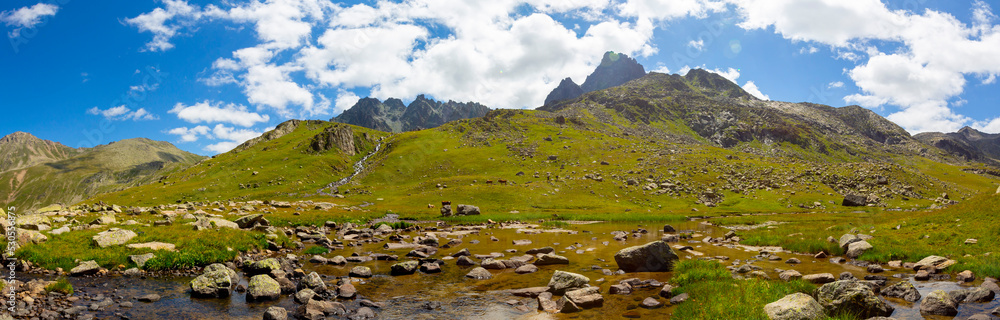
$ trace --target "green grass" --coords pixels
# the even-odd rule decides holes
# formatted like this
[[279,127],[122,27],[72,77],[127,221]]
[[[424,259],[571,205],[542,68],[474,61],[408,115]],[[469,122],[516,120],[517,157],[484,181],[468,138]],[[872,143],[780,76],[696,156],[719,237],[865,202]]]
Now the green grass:
[[58,292],[67,295],[72,295],[74,289],[71,283],[65,278],[59,278],[53,283],[45,287],[46,292]]
[[49,240],[44,243],[22,247],[16,252],[17,257],[33,262],[44,268],[52,270],[58,267],[68,271],[77,265],[76,258],[81,261],[94,260],[104,268],[115,269],[121,266],[130,267],[135,265],[128,261],[128,256],[151,252],[157,255],[143,266],[148,270],[156,270],[186,268],[233,260],[239,253],[255,248],[266,248],[266,239],[263,233],[240,230],[213,230],[193,231],[190,226],[176,224],[171,226],[151,227],[125,227],[140,234],[128,243],[138,243],[156,241],[176,244],[178,250],[174,252],[127,248],[125,245],[99,248],[91,244],[93,236],[101,230],[84,230],[49,236]]
[[[947,271],[956,272],[969,269],[978,275],[1000,277],[1000,257],[993,252],[1000,244],[1000,225],[985,222],[1000,219],[1000,196],[985,193],[941,210],[924,210],[912,212],[829,213],[749,216],[723,218],[715,221],[723,225],[760,223],[766,221],[786,222],[772,227],[739,232],[744,244],[781,246],[792,251],[814,253],[822,250],[829,253],[840,254],[843,250],[824,239],[831,236],[838,239],[843,234],[856,231],[874,236],[869,242],[875,247],[860,256],[861,260],[883,263],[894,260],[914,262],[930,255],[946,256],[959,262]],[[965,239],[977,239],[979,244],[965,245]]]
[[324,247],[318,246],[313,246],[303,252],[303,254],[312,255],[321,255],[330,252],[330,250]]
[[680,286],[674,290],[674,294],[687,293],[691,296],[688,301],[677,306],[672,318],[683,319],[759,319],[764,320],[768,319],[763,310],[764,305],[776,301],[789,294],[799,292],[809,294],[815,289],[814,285],[799,280],[788,282],[761,280],[760,279],[738,280],[733,279],[729,271],[721,264],[715,261],[693,260],[685,260],[678,263],[675,268],[675,275],[670,282]]

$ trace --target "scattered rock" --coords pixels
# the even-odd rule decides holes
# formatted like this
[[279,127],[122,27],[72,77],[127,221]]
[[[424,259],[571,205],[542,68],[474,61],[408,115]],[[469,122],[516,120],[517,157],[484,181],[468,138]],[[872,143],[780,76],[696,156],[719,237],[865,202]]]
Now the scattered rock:
[[538,257],[538,261],[534,262],[535,265],[544,265],[565,264],[569,264],[569,259],[565,257],[553,254],[552,252],[547,254],[543,254]]
[[168,243],[158,242],[145,242],[147,243],[131,244],[126,245],[127,247],[135,249],[149,249],[153,250],[176,251],[176,245]]
[[849,244],[846,255],[849,258],[856,258],[860,256],[868,250],[874,247],[866,241],[863,240],[859,241],[853,242]]
[[147,262],[152,259],[156,257],[156,255],[152,253],[146,253],[148,254],[135,255],[131,255],[128,257],[129,261],[130,261],[135,264],[138,268],[143,268],[146,263]]
[[295,293],[293,299],[294,297],[295,302],[299,303],[300,304],[305,304],[315,296],[316,296],[316,292],[310,289],[306,288]]
[[971,282],[975,280],[975,277],[972,271],[968,270],[965,270],[959,273],[958,273],[956,277],[958,281],[963,282]]
[[318,293],[322,293],[327,291],[327,287],[325,283],[319,274],[315,272],[311,272],[311,273],[302,278],[299,282],[298,289],[303,289],[307,288],[312,290]]
[[664,225],[663,230],[664,233],[673,233],[677,232],[675,228],[673,226],[669,225]]
[[988,302],[992,301],[995,297],[995,293],[992,291],[983,287],[976,287],[971,289],[970,289],[963,302],[970,302],[981,303]]
[[197,277],[190,282],[193,296],[204,297],[228,297],[234,285],[233,276],[236,272],[226,268],[230,273],[225,270],[219,270],[209,271]]
[[794,258],[789,258],[789,259],[785,261],[785,263],[790,264],[799,264],[802,262],[798,259],[793,257]]
[[786,281],[790,281],[798,279],[802,279],[803,277],[801,273],[795,270],[787,270],[780,273],[779,276],[780,279]]
[[137,298],[138,301],[143,302],[151,303],[152,302],[156,302],[160,300],[161,296],[157,294],[147,294],[141,296]]
[[512,243],[514,245],[528,245],[532,243],[532,241],[530,240],[525,239],[521,240],[513,240]]
[[565,292],[564,298],[573,302],[573,304],[582,309],[598,308],[602,306],[604,301],[603,296],[601,295],[598,287],[587,287],[579,289]]
[[552,300],[552,293],[546,292],[538,294],[537,299],[539,307],[539,310],[551,313],[554,313],[560,311],[555,301]]
[[357,289],[350,283],[345,283],[337,288],[338,293],[337,297],[343,299],[353,299],[357,293]]
[[279,283],[270,276],[265,274],[252,276],[249,282],[247,294],[247,298],[249,301],[264,300],[276,300],[280,296],[281,290]]
[[863,196],[857,195],[845,195],[845,196],[842,202],[842,206],[867,206],[867,198]]
[[675,305],[678,304],[685,302],[689,297],[690,296],[686,293],[682,293],[670,299],[670,303]]
[[801,320],[826,319],[823,306],[818,303],[812,296],[801,293],[795,293],[786,296],[777,301],[768,304],[764,306],[764,310],[770,320]]

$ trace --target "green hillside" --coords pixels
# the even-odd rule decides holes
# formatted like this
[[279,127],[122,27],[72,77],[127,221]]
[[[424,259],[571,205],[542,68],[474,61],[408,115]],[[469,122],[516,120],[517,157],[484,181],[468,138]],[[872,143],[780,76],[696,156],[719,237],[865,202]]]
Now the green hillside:
[[[158,179],[165,174],[193,164],[203,159],[203,157],[179,150],[170,143],[141,138],[124,140],[88,149],[75,150],[49,141],[43,141],[32,137],[16,141],[12,139],[0,147],[7,159],[31,159],[31,161],[11,161],[20,164],[4,168],[0,174],[0,194],[8,205],[27,210],[39,208],[53,204],[71,204],[101,193],[116,191],[149,183]],[[49,148],[39,148],[40,144]]]

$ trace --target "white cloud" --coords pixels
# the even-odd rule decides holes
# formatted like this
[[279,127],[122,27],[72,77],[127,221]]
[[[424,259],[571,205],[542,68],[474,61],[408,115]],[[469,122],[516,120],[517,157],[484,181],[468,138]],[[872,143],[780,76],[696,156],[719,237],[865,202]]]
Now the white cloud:
[[[934,130],[954,131],[970,123],[971,119],[953,112],[949,107],[948,100],[963,93],[966,85],[965,76],[976,75],[986,83],[992,83],[1000,70],[1000,27],[994,24],[995,16],[987,3],[979,0],[972,3],[972,24],[965,24],[951,14],[929,9],[919,13],[903,10],[890,10],[879,0],[842,1],[832,0],[729,0],[737,5],[745,20],[738,25],[747,29],[765,29],[773,27],[775,32],[790,40],[812,42],[833,46],[837,58],[856,62],[868,57],[866,61],[847,72],[862,93],[846,96],[846,101],[872,108],[880,108],[887,104],[898,107],[899,111],[890,116],[911,132]],[[878,46],[888,47],[889,53],[883,52]]]
[[58,11],[59,7],[53,4],[39,3],[30,7],[24,7],[14,10],[0,12],[0,21],[9,26],[14,28],[9,34],[10,38],[15,38],[19,36],[22,28],[33,28],[44,21],[43,19],[50,16],[54,16]]
[[340,90],[335,102],[335,109],[334,113],[337,114],[341,113],[346,110],[349,109],[357,103],[360,98],[355,93],[348,91]]
[[206,126],[196,126],[198,127],[190,128],[185,127],[175,128],[167,131],[168,134],[180,136],[180,142],[194,142],[198,140],[200,136],[206,136],[210,132],[210,128]]
[[704,49],[705,44],[704,40],[700,39],[696,41],[694,40],[693,40],[688,43],[688,46],[700,51]]
[[723,1],[704,0],[628,0],[616,6],[623,16],[634,17],[638,17],[644,19],[670,19],[688,16],[705,17],[707,13],[721,11],[725,9],[725,5]]
[[118,121],[131,120],[135,121],[146,120],[158,120],[159,117],[150,113],[142,107],[134,111],[124,105],[118,106],[103,110],[97,107],[86,110],[88,114],[102,116],[110,120]]
[[747,81],[747,82],[742,88],[748,93],[758,98],[759,99],[766,100],[770,100],[768,95],[762,93],[753,81]]
[[842,88],[845,86],[844,82],[840,81],[836,81],[828,84],[828,89]]
[[213,129],[206,126],[197,126],[192,128],[182,127],[171,129],[166,133],[179,136],[180,142],[195,142],[203,138],[210,140],[217,141],[202,148],[203,150],[218,153],[227,152],[246,141],[252,139],[261,135],[263,133],[249,129],[237,129],[220,124],[217,124]]
[[802,54],[813,54],[819,52],[819,50],[817,47],[811,46],[809,47],[804,47],[800,49],[799,53]]
[[991,120],[985,121],[980,121],[973,123],[972,127],[978,130],[988,133],[1000,133],[1000,117]]
[[168,112],[176,115],[180,119],[190,123],[210,123],[217,122],[228,123],[245,127],[250,127],[259,122],[266,122],[270,120],[269,116],[247,111],[245,106],[230,103],[225,105],[219,102],[212,102],[207,100],[190,106],[178,103]]

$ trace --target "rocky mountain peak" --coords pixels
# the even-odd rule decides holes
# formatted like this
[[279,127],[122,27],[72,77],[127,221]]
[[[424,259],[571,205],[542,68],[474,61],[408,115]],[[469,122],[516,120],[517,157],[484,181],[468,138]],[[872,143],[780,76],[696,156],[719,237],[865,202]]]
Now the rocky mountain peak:
[[745,91],[738,85],[730,80],[716,73],[700,69],[691,69],[684,77],[688,82],[699,87],[716,91],[732,98],[747,98],[753,100],[757,99]]
[[558,102],[576,98],[588,92],[601,90],[622,85],[632,80],[640,78],[646,75],[644,68],[634,59],[629,57],[625,54],[608,51],[603,56],[600,64],[593,73],[588,76],[583,84],[579,86],[569,78],[563,79],[558,86],[547,97],[544,103],[547,107]]

